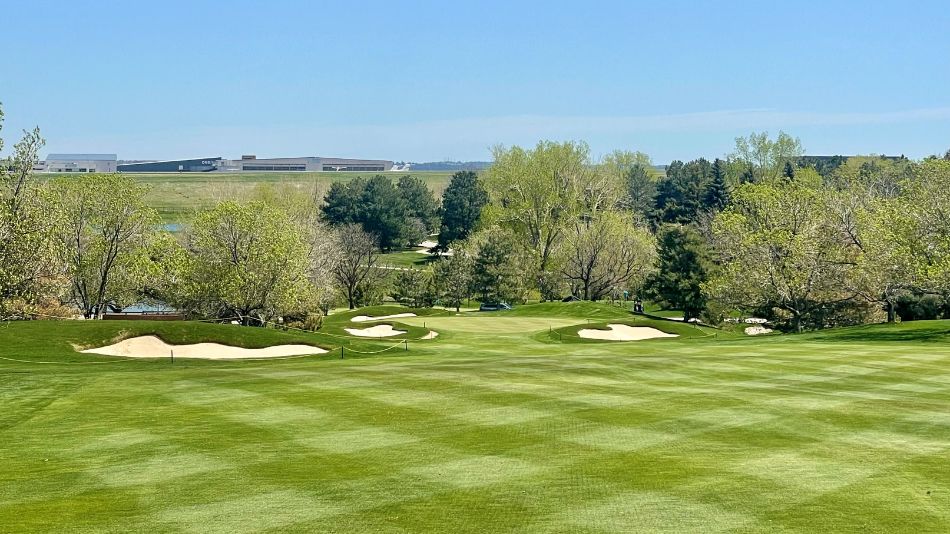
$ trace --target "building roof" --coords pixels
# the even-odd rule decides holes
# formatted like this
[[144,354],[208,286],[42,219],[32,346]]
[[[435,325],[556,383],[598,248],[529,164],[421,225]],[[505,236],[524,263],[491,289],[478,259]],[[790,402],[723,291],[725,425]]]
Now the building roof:
[[117,161],[117,154],[49,154],[46,159],[46,161]]

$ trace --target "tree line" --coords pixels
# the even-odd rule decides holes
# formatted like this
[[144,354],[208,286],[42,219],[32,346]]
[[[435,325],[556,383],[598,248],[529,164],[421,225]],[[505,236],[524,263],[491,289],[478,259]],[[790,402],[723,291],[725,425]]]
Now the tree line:
[[[179,234],[162,231],[159,215],[146,203],[147,188],[122,175],[77,175],[44,180],[31,173],[44,140],[36,130],[26,133],[0,168],[0,316],[7,319],[67,316],[100,317],[111,308],[148,300],[166,303],[193,317],[238,320],[246,324],[280,323],[318,329],[323,315],[335,306],[355,307],[391,299],[416,307],[439,305],[458,308],[471,299],[489,303],[564,299],[601,300],[649,299],[714,324],[739,314],[763,316],[783,329],[801,330],[885,320],[929,318],[950,314],[950,153],[919,161],[885,157],[808,158],[799,140],[781,132],[775,139],[759,133],[737,139],[733,153],[711,160],[674,161],[661,170],[644,153],[617,151],[595,161],[585,143],[544,141],[531,148],[495,146],[491,167],[481,173],[457,171],[439,199],[419,177],[403,176],[395,181],[384,175],[333,183],[325,193],[284,185],[263,185],[243,197],[226,200],[199,212]],[[437,241],[427,268],[407,269],[386,265],[386,252],[429,240]]]

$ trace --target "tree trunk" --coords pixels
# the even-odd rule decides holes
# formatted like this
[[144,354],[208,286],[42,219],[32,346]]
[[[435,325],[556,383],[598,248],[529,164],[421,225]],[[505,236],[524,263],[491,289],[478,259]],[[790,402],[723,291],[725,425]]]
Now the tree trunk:
[[887,310],[887,323],[894,323],[896,320],[896,311],[894,303],[889,299],[886,300]]

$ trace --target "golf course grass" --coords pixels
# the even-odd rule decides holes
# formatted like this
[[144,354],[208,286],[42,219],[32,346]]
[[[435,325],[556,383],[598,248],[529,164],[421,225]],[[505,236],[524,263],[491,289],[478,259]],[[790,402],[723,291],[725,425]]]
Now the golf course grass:
[[[194,323],[100,322],[0,323],[0,532],[947,532],[950,514],[950,321],[921,322],[762,338],[710,335],[695,326],[632,317],[622,309],[585,303],[520,306],[509,312],[456,314],[442,310],[382,322],[416,333],[436,329],[440,337],[374,353],[396,343],[339,336],[343,324],[370,327],[378,322],[352,323],[354,315],[380,316],[407,309],[387,306],[331,315],[320,334]],[[268,361],[199,361],[135,360],[76,353],[74,349],[148,333],[179,343],[209,341],[251,347],[305,342],[331,350],[329,354]],[[619,322],[691,329],[704,335],[630,342],[558,341],[551,334]],[[340,359],[340,344],[353,348],[355,358]]]

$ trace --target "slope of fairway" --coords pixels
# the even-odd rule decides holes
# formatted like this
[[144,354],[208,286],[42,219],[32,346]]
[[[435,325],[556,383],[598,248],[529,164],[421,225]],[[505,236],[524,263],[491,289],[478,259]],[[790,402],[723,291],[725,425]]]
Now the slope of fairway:
[[[387,352],[357,360],[319,359],[188,364],[123,360],[122,364],[80,365],[66,355],[74,342],[114,337],[116,323],[11,323],[0,327],[0,357],[60,358],[63,364],[27,364],[0,359],[0,532],[584,532],[945,532],[950,517],[950,345],[931,341],[948,333],[947,323],[899,325],[760,339],[693,338],[626,343],[558,343],[542,339],[526,323],[502,328],[503,322],[545,318],[492,316],[494,331],[467,333],[460,323],[445,323],[445,338],[409,344],[409,352]],[[294,335],[234,327],[229,332],[257,343],[256,335],[286,338]],[[411,321],[449,321],[466,317],[417,317]]]

